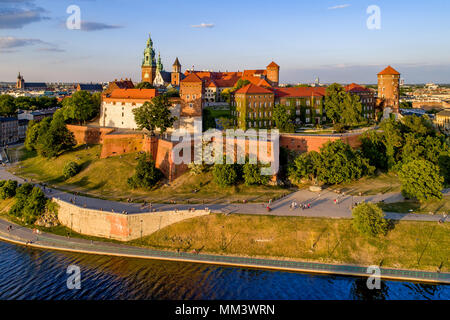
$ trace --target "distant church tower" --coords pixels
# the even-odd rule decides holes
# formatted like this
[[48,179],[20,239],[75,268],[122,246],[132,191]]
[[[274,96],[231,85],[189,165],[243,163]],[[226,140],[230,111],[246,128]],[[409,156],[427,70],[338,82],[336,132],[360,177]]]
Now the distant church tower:
[[25,82],[23,76],[21,76],[20,71],[17,78],[16,87],[18,89],[24,89],[25,85]]
[[155,56],[155,52],[153,48],[153,42],[150,35],[149,34],[149,39],[148,39],[146,48],[144,51],[144,58],[142,64],[142,82],[146,82],[153,83],[153,82],[155,78],[157,65],[156,64]]
[[397,113],[399,112],[400,78],[400,73],[394,69],[390,66],[389,66],[378,74],[378,105],[383,107],[383,109],[390,108],[392,112]]
[[176,87],[180,86],[181,70],[181,65],[178,59],[177,57],[173,65],[171,76],[171,84]]

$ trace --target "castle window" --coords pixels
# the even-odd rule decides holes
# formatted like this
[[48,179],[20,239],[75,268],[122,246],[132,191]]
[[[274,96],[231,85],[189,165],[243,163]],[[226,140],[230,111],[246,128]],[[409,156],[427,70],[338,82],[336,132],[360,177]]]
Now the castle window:
[[307,100],[306,103],[307,106],[310,106],[311,105],[310,100]]

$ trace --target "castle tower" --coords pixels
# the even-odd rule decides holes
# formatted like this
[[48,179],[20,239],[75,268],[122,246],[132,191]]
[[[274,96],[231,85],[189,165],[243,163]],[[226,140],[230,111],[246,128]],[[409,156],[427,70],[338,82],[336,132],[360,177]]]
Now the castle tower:
[[23,76],[21,76],[20,71],[17,78],[16,87],[18,89],[24,89],[25,85],[25,82]]
[[279,74],[280,66],[276,64],[276,63],[272,61],[266,68],[267,74],[267,81],[268,79],[272,86],[278,86],[279,84]]
[[161,60],[160,53],[158,55],[157,70],[156,68],[157,72],[165,71],[164,70],[164,68]]
[[181,71],[181,65],[177,57],[173,65],[171,76],[171,82],[172,86],[178,87],[180,85]]
[[144,51],[144,58],[142,64],[142,82],[146,82],[153,83],[156,73],[156,67],[155,52],[153,48],[153,42],[150,35],[149,34],[149,38],[147,41],[147,45],[145,50]]
[[400,73],[394,69],[390,65],[378,74],[378,105],[382,105],[383,109],[386,108],[391,108],[394,113],[398,113],[399,111],[400,80]]

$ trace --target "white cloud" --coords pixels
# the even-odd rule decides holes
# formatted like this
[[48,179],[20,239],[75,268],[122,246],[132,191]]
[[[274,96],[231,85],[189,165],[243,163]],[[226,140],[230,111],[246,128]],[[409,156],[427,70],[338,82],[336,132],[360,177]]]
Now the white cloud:
[[328,8],[328,10],[332,10],[341,9],[345,8],[350,7],[350,4],[341,4],[343,5],[339,5],[333,6]]
[[193,25],[190,27],[197,28],[213,28],[215,25],[211,23],[202,23],[199,25]]

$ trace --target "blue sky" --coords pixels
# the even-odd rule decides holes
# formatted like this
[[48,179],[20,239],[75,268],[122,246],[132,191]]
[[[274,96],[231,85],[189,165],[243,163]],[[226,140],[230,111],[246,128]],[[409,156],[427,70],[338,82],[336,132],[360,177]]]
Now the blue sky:
[[[450,19],[450,0],[409,1],[403,0],[318,0],[314,1],[292,0],[267,1],[263,0],[192,1],[180,0],[159,1],[147,0],[0,0],[0,81],[14,81],[20,70],[27,81],[107,81],[117,78],[131,77],[135,81],[139,80],[142,55],[149,32],[151,32],[156,51],[160,51],[165,69],[169,70],[177,55],[184,68],[208,69],[225,71],[263,68],[273,60],[281,65],[281,82],[311,82],[318,75],[323,82],[348,82],[376,83],[376,73],[389,64],[399,70],[407,83],[440,82],[450,83]],[[83,30],[70,30],[65,27],[67,7],[72,4],[80,6]],[[365,24],[369,16],[366,11],[371,4],[381,8],[381,30],[369,30]]]

